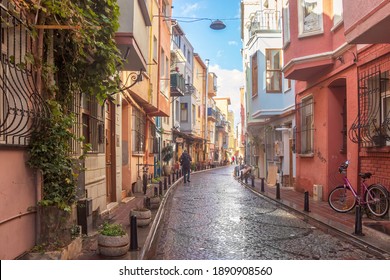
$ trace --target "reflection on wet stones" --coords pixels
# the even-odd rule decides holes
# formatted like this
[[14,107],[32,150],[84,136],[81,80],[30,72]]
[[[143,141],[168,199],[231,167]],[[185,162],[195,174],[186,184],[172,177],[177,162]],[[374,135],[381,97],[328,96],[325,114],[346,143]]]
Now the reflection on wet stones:
[[190,184],[182,184],[177,187],[172,198],[168,201],[164,217],[156,255],[156,259],[290,259],[369,259],[374,257],[349,244],[319,230],[306,223],[299,218],[279,208],[244,188],[230,176],[234,167],[230,167],[192,175]]

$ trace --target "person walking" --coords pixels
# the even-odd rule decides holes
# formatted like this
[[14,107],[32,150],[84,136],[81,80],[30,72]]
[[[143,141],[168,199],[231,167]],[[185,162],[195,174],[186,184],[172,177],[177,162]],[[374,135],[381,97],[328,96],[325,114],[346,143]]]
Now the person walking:
[[188,154],[186,150],[184,150],[182,155],[181,156],[179,160],[182,167],[184,180],[184,183],[188,182],[186,181],[190,182],[190,166],[192,159],[190,155]]

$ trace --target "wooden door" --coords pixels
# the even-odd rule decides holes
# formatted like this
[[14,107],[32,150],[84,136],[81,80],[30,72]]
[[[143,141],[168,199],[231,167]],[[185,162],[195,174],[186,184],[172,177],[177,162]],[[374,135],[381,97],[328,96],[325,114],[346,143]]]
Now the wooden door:
[[115,137],[115,105],[111,102],[107,102],[106,107],[106,189],[107,203],[114,202],[116,195],[116,168]]

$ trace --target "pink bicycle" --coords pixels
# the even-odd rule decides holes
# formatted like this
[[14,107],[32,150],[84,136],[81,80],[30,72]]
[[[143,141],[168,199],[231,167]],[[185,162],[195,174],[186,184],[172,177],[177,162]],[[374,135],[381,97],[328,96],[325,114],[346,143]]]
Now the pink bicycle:
[[[338,186],[329,194],[328,201],[331,208],[336,211],[341,213],[345,213],[353,209],[356,204],[366,206],[373,215],[377,217],[383,217],[387,212],[389,208],[389,198],[387,189],[383,186],[379,184],[373,184],[368,187],[365,183],[366,179],[368,179],[373,175],[370,173],[359,173],[359,177],[361,178],[362,194],[361,196],[355,191],[346,175],[343,176],[344,184]],[[350,161],[347,161],[339,167],[339,172],[345,175]]]

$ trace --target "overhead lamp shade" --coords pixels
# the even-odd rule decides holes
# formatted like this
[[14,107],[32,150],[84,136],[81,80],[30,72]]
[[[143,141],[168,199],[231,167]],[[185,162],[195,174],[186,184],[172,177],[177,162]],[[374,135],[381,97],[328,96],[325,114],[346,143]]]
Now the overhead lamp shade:
[[221,20],[216,20],[214,21],[210,24],[210,28],[214,30],[221,30],[227,27],[226,26]]

